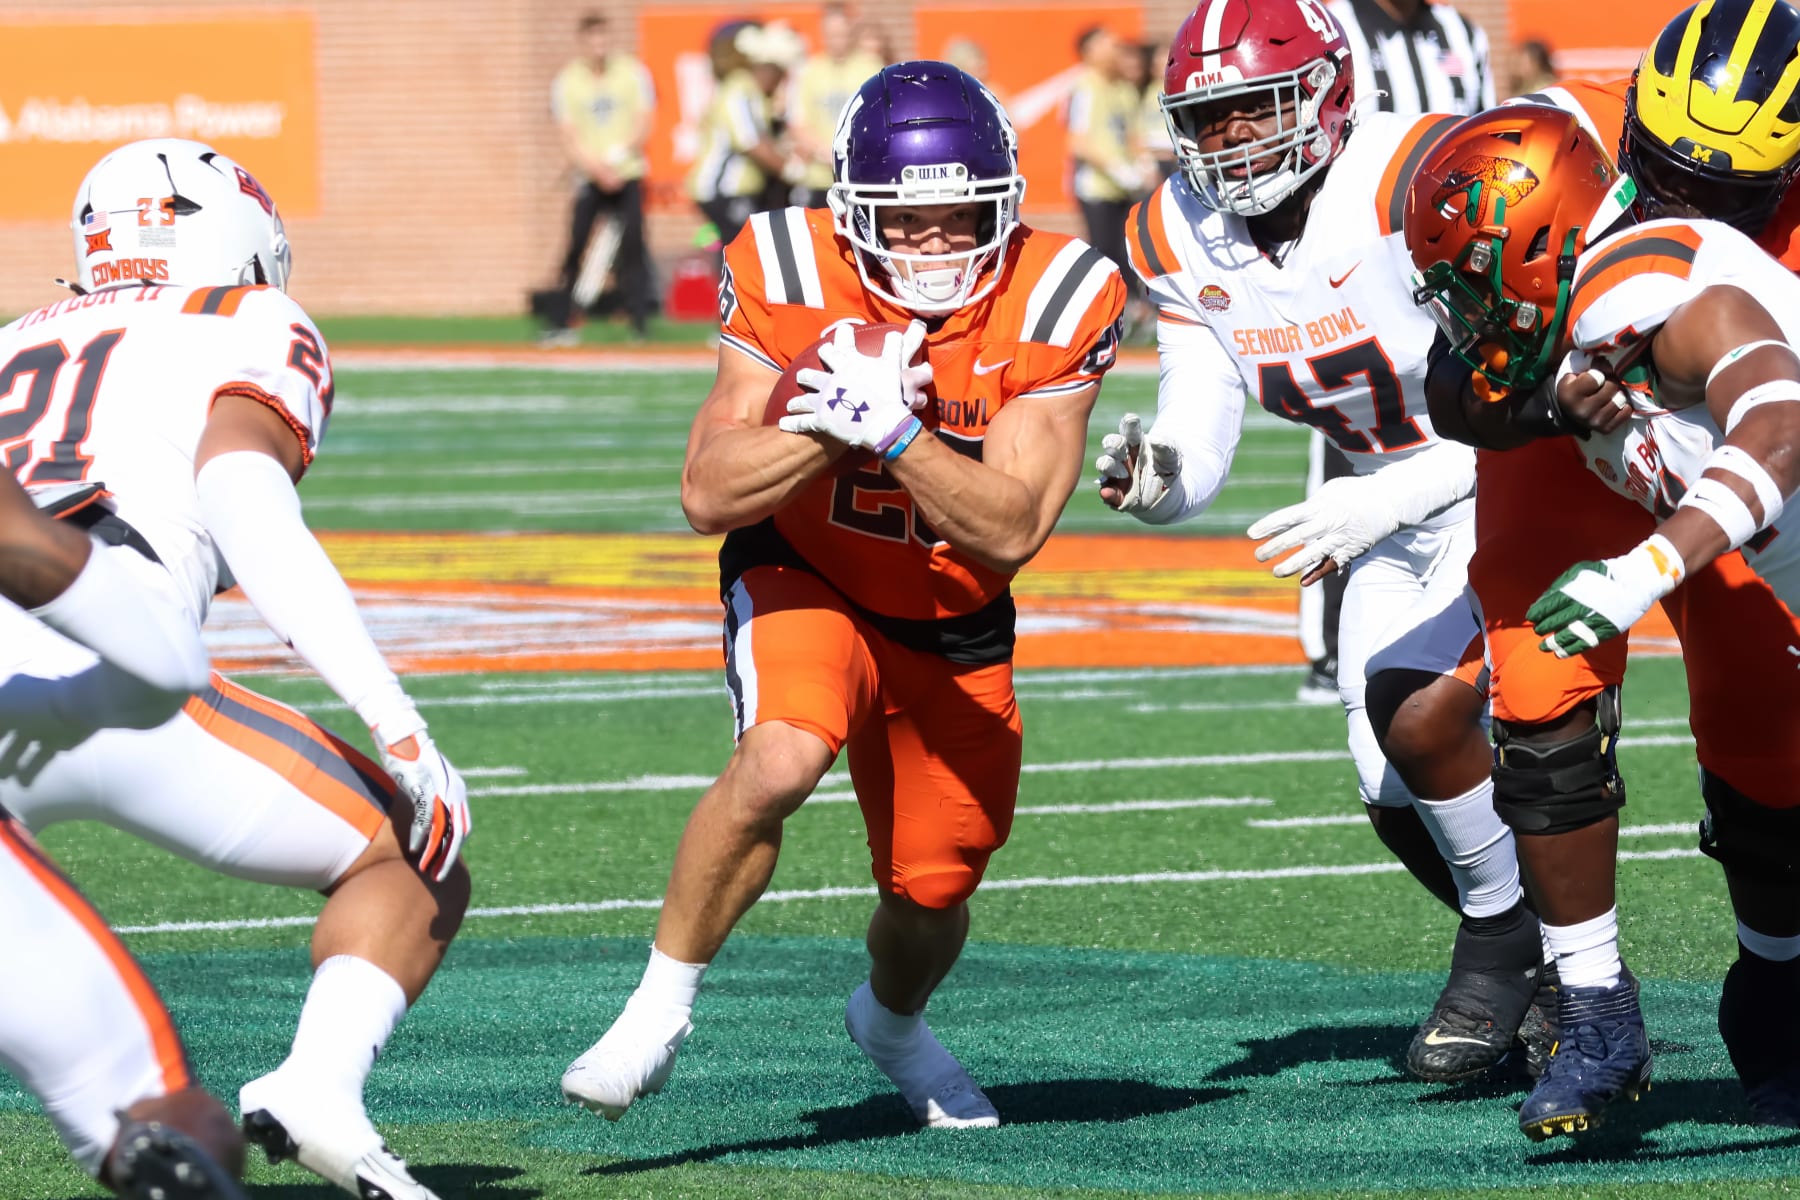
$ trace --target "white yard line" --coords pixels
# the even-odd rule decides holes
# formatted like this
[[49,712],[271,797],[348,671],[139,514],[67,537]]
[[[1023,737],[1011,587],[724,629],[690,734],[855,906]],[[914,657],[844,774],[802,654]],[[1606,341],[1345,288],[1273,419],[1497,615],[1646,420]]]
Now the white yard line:
[[[1283,829],[1365,825],[1369,822],[1365,814],[1357,813],[1317,816],[1265,819],[1249,818],[1243,823],[1248,827],[1262,829]],[[1623,837],[1650,837],[1697,833],[1698,818],[1694,821],[1621,827],[1618,834]]]
[[[1283,868],[1140,873],[1113,875],[1039,876],[983,881],[982,892],[1023,890],[1203,884],[1207,883],[1357,877],[1403,871],[1401,863],[1391,861],[1359,864],[1300,866]],[[465,919],[489,919],[498,917],[597,913],[625,910],[655,910],[661,908],[661,899],[617,898],[586,902],[553,903],[471,908]],[[143,934],[232,931],[309,926],[315,922],[312,916],[180,922],[118,927],[119,934]],[[765,893],[758,904],[773,904],[876,896],[877,891],[871,886],[782,890]],[[1669,850],[1619,853],[1621,861],[1658,861],[1699,857],[1699,850],[1681,848]]]

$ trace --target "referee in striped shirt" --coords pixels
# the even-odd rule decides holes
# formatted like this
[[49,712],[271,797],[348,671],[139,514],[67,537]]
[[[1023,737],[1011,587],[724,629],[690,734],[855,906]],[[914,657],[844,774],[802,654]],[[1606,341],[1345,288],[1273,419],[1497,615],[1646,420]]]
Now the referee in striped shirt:
[[[1444,113],[1470,115],[1497,104],[1486,32],[1448,5],[1416,0],[1330,0],[1328,7],[1346,33],[1355,76],[1355,94],[1359,100],[1373,96],[1378,110],[1413,115]],[[1301,589],[1301,643],[1312,666],[1297,695],[1301,701],[1324,705],[1340,704],[1336,686],[1337,628],[1347,572],[1334,572],[1317,586]],[[1307,488],[1308,495],[1325,480],[1354,473],[1346,457],[1317,433],[1311,439]]]

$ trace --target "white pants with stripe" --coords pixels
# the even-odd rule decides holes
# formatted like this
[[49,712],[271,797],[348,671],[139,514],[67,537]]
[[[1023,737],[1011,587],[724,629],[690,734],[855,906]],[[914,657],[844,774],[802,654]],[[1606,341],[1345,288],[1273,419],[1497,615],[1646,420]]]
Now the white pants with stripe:
[[1479,655],[1482,632],[1467,583],[1467,567],[1474,548],[1473,515],[1456,519],[1437,518],[1430,526],[1410,527],[1384,540],[1351,565],[1339,630],[1338,688],[1348,719],[1350,748],[1356,764],[1362,800],[1370,805],[1408,807],[1414,799],[1381,752],[1366,710],[1366,680],[1388,668],[1450,675]]
[[[214,675],[209,687],[167,723],[149,731],[71,729],[49,741],[65,746],[38,764],[27,753],[25,770],[16,770],[17,749],[0,757],[0,803],[34,831],[64,820],[94,820],[155,844],[203,867],[253,881],[319,890],[328,888],[361,856],[386,820],[393,785],[381,768],[336,739],[302,714]],[[0,606],[0,697],[12,689],[43,689],[92,666],[93,654],[18,611]]]
[[69,1151],[90,1174],[96,1174],[118,1134],[118,1111],[142,1100],[185,1088],[191,1081],[183,1050],[167,1012],[138,965],[97,914],[13,820],[0,814],[0,953],[6,976],[0,987],[0,1064],[40,1100]]

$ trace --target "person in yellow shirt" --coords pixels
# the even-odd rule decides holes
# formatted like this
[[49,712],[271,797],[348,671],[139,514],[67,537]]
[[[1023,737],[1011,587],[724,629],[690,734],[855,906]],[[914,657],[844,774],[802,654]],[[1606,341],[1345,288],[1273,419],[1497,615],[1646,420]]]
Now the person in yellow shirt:
[[[1138,147],[1142,97],[1127,77],[1126,47],[1106,29],[1096,26],[1083,31],[1076,43],[1083,69],[1069,97],[1067,109],[1067,145],[1073,168],[1073,189],[1086,225],[1088,242],[1119,265],[1123,275],[1135,284],[1135,274],[1128,265],[1125,226],[1130,207],[1152,183]],[[1133,285],[1130,323],[1134,323],[1141,302]]]
[[560,143],[577,179],[568,245],[558,288],[544,309],[547,327],[540,340],[549,345],[574,342],[575,295],[590,241],[603,214],[610,218],[610,230],[599,234],[612,240],[619,294],[635,336],[643,337],[655,300],[644,231],[642,181],[647,169],[644,151],[654,114],[655,94],[649,71],[635,56],[616,50],[605,16],[590,12],[578,24],[581,54],[558,73],[552,86],[552,110],[558,126]]
[[832,143],[839,113],[861,84],[885,65],[870,54],[854,49],[855,28],[844,4],[828,1],[820,12],[820,52],[805,60],[788,84],[787,130],[793,152],[783,170],[783,177],[792,187],[791,202],[802,207],[825,207],[827,191],[834,181]]
[[773,128],[777,111],[774,99],[784,80],[804,55],[804,45],[794,31],[782,23],[740,26],[725,45],[714,43],[714,64],[720,80],[699,130],[699,152],[688,177],[689,193],[718,231],[721,245],[728,245],[754,212],[762,208],[770,180],[779,177],[790,156]]

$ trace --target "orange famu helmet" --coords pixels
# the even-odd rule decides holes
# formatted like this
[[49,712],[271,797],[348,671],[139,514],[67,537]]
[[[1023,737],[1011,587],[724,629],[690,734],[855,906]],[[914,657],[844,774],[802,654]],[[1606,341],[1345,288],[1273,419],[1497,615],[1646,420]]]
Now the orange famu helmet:
[[1403,233],[1416,269],[1413,278],[1414,302],[1428,309],[1449,338],[1452,350],[1492,387],[1506,391],[1535,388],[1552,367],[1565,319],[1577,256],[1627,213],[1635,188],[1629,178],[1617,175],[1609,156],[1568,111],[1548,106],[1516,104],[1498,107],[1463,121],[1434,146],[1413,176],[1405,202]]

